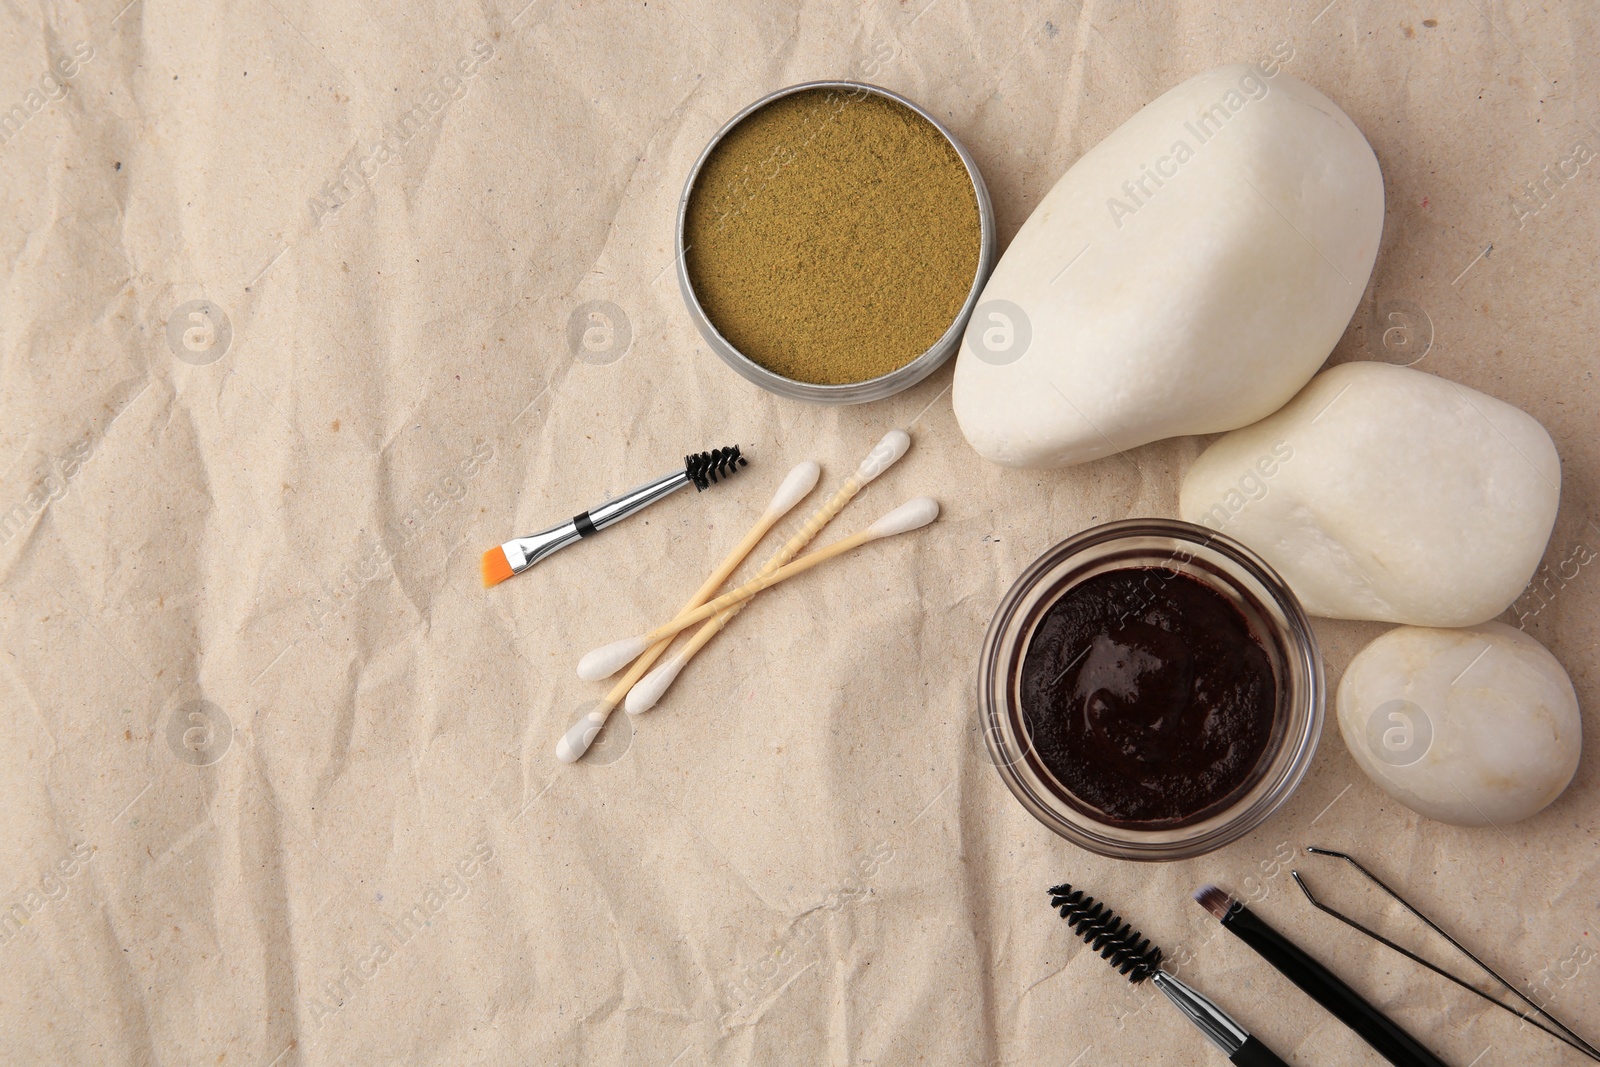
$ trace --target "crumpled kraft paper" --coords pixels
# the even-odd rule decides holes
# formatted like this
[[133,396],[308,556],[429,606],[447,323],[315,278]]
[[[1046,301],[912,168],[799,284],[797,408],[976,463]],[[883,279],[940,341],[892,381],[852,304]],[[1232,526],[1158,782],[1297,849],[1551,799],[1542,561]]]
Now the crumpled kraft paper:
[[[684,176],[709,137],[738,108],[775,88],[814,78],[860,78],[903,93],[940,117],[976,156],[993,196],[1002,245],[1074,159],[1162,91],[1213,65],[1290,52],[1283,68],[1335,98],[1370,137],[1387,179],[1388,213],[1376,275],[1334,358],[1407,362],[1523,406],[1548,426],[1564,459],[1565,495],[1546,568],[1508,616],[1548,645],[1570,670],[1592,727],[1600,598],[1595,301],[1596,176],[1577,148],[1600,149],[1595,13],[1582,3],[1028,4],[509,3],[434,7],[112,0],[15,6],[0,16],[4,290],[0,290],[0,781],[0,1061],[22,1064],[1113,1064],[1218,1062],[1192,1026],[1083,949],[1048,908],[1045,888],[1064,879],[1105,900],[1166,949],[1174,967],[1295,1064],[1371,1064],[1377,1056],[1187,902],[1209,880],[1248,900],[1454,1064],[1577,1063],[1576,1054],[1311,911],[1288,879],[1292,867],[1335,902],[1417,945],[1419,935],[1306,844],[1351,850],[1590,1039],[1600,1041],[1595,743],[1561,801],[1525,824],[1466,831],[1417,819],[1362,777],[1329,720],[1314,770],[1290,804],[1257,832],[1211,857],[1152,868],[1091,857],[1054,838],[1013,802],[985,757],[973,696],[977,647],[996,602],[1029,561],[1061,537],[1110,518],[1175,514],[1176,484],[1204,440],[1170,440],[1069,471],[1008,471],[978,461],[953,423],[947,368],[901,396],[857,408],[816,408],[768,396],[724,368],[694,333],[675,287],[674,217]],[[816,458],[831,493],[885,430],[911,430],[912,452],[844,511],[825,542],[922,493],[944,504],[934,527],[866,549],[759,597],[641,719],[618,714],[584,763],[558,764],[553,745],[600,687],[573,674],[582,651],[666,619],[753,521],[790,465]],[[479,588],[477,555],[667,471],[685,452],[739,443],[752,465],[706,494],[684,493],[490,591]],[[1382,626],[1319,622],[1331,680]],[[803,519],[804,506],[754,556],[746,573]]]

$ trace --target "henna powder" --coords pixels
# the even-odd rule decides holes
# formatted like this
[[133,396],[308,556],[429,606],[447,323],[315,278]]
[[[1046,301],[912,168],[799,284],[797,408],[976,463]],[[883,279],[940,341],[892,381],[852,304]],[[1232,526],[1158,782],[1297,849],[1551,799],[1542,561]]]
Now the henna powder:
[[703,164],[684,216],[685,265],[697,299],[717,331],[747,358],[793,381],[824,385],[859,383],[890,373],[934,346],[956,320],[974,283],[981,251],[980,211],[973,182],[958,152],[940,130],[912,109],[866,90],[812,89],[781,97],[748,116],[724,136]]

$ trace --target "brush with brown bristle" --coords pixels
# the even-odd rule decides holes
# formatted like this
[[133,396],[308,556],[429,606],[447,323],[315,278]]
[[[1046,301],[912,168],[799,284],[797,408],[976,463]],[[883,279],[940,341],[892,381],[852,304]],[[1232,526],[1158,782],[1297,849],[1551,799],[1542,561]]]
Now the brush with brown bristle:
[[480,561],[484,587],[496,585],[582,538],[588,537],[691,484],[700,492],[748,464],[736,445],[686,456],[683,468],[631,490],[618,497],[543,532],[509,541],[484,553]]
[[1193,894],[1195,901],[1218,921],[1369,1044],[1396,1067],[1448,1067],[1439,1058],[1326,967],[1216,885],[1204,885]]

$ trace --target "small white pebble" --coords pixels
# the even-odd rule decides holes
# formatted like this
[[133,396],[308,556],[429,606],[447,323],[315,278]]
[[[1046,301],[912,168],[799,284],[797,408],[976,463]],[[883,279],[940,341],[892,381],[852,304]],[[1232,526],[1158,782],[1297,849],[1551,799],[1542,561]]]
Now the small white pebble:
[[1498,622],[1467,629],[1397,628],[1376,639],[1356,656],[1340,681],[1336,701],[1339,726],[1347,747],[1365,773],[1387,793],[1424,817],[1460,826],[1503,826],[1533,816],[1556,799],[1574,776],[1581,751],[1581,721],[1576,694],[1565,670],[1550,652],[1527,634]]

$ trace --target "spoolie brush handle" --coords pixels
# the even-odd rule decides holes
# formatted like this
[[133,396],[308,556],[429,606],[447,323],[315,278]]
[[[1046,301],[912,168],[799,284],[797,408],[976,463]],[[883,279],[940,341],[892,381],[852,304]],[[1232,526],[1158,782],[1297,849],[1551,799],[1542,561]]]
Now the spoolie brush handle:
[[1246,1038],[1245,1043],[1228,1058],[1237,1067],[1289,1067],[1288,1063],[1279,1057],[1252,1035]]
[[1238,1067],[1289,1067],[1286,1063],[1207,997],[1166,972],[1156,971],[1152,981],[1168,1000]]

